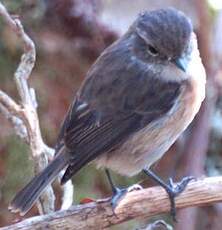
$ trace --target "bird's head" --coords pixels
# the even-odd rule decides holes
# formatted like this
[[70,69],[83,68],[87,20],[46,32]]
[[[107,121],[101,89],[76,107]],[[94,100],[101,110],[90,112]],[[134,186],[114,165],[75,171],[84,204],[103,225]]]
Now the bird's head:
[[134,24],[130,28],[130,33],[134,35],[134,51],[137,57],[146,62],[165,63],[171,62],[175,64],[182,71],[186,72],[188,57],[190,52],[191,35],[193,30],[192,25],[189,19],[181,12],[172,8],[168,8],[164,9],[141,13],[138,17]]

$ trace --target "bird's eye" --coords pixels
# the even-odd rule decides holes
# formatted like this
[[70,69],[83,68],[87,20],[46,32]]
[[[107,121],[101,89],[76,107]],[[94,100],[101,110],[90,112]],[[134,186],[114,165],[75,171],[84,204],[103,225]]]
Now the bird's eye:
[[157,56],[159,53],[156,48],[155,49],[152,45],[148,45],[148,49],[147,47],[148,51],[148,53],[152,55],[153,56]]

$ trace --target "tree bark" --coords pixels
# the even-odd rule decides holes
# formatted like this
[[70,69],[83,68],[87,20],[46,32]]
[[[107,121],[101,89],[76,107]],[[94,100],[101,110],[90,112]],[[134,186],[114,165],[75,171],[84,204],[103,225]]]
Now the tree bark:
[[[105,229],[113,225],[139,217],[148,218],[152,216],[166,212],[169,212],[170,208],[170,203],[166,192],[160,187],[153,187],[151,188],[143,189],[139,191],[133,191],[127,194],[125,198],[121,201],[116,209],[114,215],[110,204],[109,199],[99,201],[83,205],[73,206],[69,209],[64,211],[59,211],[46,215],[33,217],[13,225],[1,228],[0,230],[26,230],[30,229],[34,230],[45,229],[73,229],[77,230],[90,229]],[[185,191],[176,198],[176,206],[178,209],[187,207],[204,205],[216,202],[222,201],[222,177],[209,177],[207,178],[201,179],[191,182],[187,187]]]

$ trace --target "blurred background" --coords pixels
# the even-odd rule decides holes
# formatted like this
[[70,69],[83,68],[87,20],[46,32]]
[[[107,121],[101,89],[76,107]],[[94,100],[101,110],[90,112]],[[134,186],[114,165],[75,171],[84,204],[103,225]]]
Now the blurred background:
[[[213,176],[222,174],[222,25],[222,0],[140,0],[134,1],[126,0],[4,0],[3,2],[11,14],[18,16],[21,20],[27,32],[35,42],[37,53],[37,61],[30,80],[31,86],[36,89],[37,98],[39,106],[38,111],[42,134],[46,143],[53,147],[62,120],[68,107],[85,76],[88,69],[103,50],[125,32],[138,13],[142,11],[173,6],[185,12],[192,20],[198,39],[201,56],[206,69],[208,79],[207,90],[207,96],[198,115],[188,129],[171,148],[168,153],[152,168],[166,180],[171,176],[176,180],[186,175],[193,175],[199,177],[204,175]],[[5,118],[0,113],[0,226],[4,226],[14,222],[18,217],[9,213],[7,207],[10,200],[19,189],[24,186],[33,175],[32,164],[29,147],[24,144],[14,133],[12,128]],[[0,88],[16,99],[17,93],[13,78],[13,74],[19,62],[22,51],[21,43],[0,18]],[[202,230],[207,229],[217,230],[221,229],[222,211],[222,204],[218,204],[197,208],[190,208],[178,211],[178,223],[174,225],[176,230]],[[103,170],[97,170],[90,165],[80,171],[73,179],[75,187],[74,201],[78,204],[82,198],[87,197],[95,199],[110,196],[111,192],[105,176]],[[156,219],[164,219],[172,224],[171,219],[167,214],[150,219],[134,220],[114,227],[111,229],[140,229]],[[133,178],[121,177],[113,173],[114,179],[117,185],[126,186],[135,183],[139,183],[145,187],[153,185],[150,180],[141,174]],[[24,218],[38,214],[35,206]]]

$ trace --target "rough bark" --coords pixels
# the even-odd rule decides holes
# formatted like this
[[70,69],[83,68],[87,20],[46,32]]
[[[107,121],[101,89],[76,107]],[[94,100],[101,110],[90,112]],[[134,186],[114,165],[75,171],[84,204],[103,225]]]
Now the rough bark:
[[[153,187],[151,188],[143,189],[139,191],[133,191],[127,194],[125,198],[121,201],[116,209],[114,214],[108,199],[95,202],[83,205],[73,206],[69,210],[55,212],[51,214],[29,218],[19,223],[6,227],[0,228],[0,230],[26,230],[31,229],[35,230],[44,229],[74,229],[78,230],[89,229],[105,229],[109,227],[134,218],[143,217],[148,218],[152,216],[170,211],[170,205],[168,197],[165,191],[159,187]],[[176,198],[176,206],[178,209],[187,207],[204,205],[222,201],[222,177],[211,177],[197,180],[190,183],[182,194]]]

